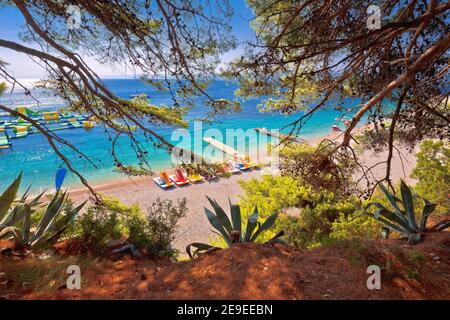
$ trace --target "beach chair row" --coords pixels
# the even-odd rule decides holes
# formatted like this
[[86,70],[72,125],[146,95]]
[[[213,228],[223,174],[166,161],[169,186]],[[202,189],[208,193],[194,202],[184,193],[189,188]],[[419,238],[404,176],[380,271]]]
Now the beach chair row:
[[259,164],[243,161],[237,162],[229,161],[228,163],[224,164],[216,170],[217,175],[201,175],[197,173],[188,173],[181,169],[175,169],[175,171],[172,175],[164,171],[160,171],[159,176],[153,178],[153,180],[160,188],[165,189],[171,188],[176,186],[181,187],[190,184],[194,184],[199,183],[210,180],[217,179],[218,175],[229,174],[235,174],[251,170],[251,169],[259,166]]

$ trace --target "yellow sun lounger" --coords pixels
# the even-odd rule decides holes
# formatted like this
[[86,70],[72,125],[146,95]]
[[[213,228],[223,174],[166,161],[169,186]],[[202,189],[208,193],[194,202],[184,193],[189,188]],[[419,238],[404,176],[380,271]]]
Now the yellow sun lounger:
[[245,158],[244,165],[246,165],[251,168],[256,168],[260,167],[260,164],[252,161],[250,159],[247,155]]
[[204,180],[204,177],[196,173],[192,173],[194,174],[189,174],[187,175],[187,179],[192,183],[196,183],[200,182]]

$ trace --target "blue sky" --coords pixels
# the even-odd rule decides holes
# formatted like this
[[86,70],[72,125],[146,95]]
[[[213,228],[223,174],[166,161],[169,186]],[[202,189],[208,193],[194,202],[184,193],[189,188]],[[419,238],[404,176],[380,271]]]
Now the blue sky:
[[[17,53],[17,52],[0,47],[0,59],[9,63],[8,69],[18,78],[39,78],[44,75],[43,70],[28,57],[26,55]],[[10,7],[0,7],[0,38],[13,41],[20,41],[18,37],[19,32],[23,29],[24,20],[20,13],[16,8]],[[252,12],[247,6],[244,0],[231,0],[234,10],[234,15],[231,21],[234,33],[239,42],[243,42],[252,38],[253,32],[249,26],[249,22],[252,16]],[[124,70],[118,70],[117,67],[107,66],[102,66],[93,59],[86,59],[86,61],[100,76],[109,77],[132,76]],[[242,54],[242,46],[225,54],[222,58],[223,62],[227,62],[232,60]]]

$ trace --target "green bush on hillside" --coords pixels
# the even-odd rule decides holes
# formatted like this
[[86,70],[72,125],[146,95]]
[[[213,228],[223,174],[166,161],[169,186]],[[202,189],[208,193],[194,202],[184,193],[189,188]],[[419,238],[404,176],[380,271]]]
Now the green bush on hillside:
[[[240,204],[246,217],[252,208],[257,205],[265,215],[273,213],[280,212],[279,218],[276,227],[272,230],[265,233],[259,240],[263,242],[283,229],[285,233],[285,239],[292,245],[299,248],[309,248],[318,246],[333,239],[340,239],[346,237],[371,238],[377,236],[379,229],[379,223],[362,214],[365,202],[354,196],[348,197],[325,190],[317,191],[310,187],[302,185],[297,179],[286,176],[276,177],[266,176],[259,180],[254,179],[245,182],[241,181],[240,184],[246,193],[241,199]],[[215,240],[214,245],[220,245]],[[357,224],[362,222],[364,226]]]
[[146,213],[142,212],[137,204],[129,206],[122,204],[119,200],[112,198],[104,198],[102,204],[92,206],[88,208],[87,212],[78,219],[73,233],[81,238],[84,244],[88,248],[95,251],[101,251],[109,240],[125,239],[142,251],[149,257],[158,257],[163,256],[176,257],[177,251],[173,248],[172,243],[175,238],[177,229],[177,222],[187,213],[186,200],[184,199],[175,204],[168,200],[162,200],[158,199],[154,201]]
[[415,192],[432,202],[437,204],[436,214],[450,213],[450,146],[448,142],[427,140],[420,144],[420,150],[417,155],[417,162],[415,167],[412,172],[411,177],[417,179],[418,181],[414,188]]
[[145,222],[140,226],[136,224],[142,221],[142,216],[133,220],[129,219],[126,224],[129,234],[129,241],[145,251],[148,256],[154,257],[163,256],[175,258],[178,254],[177,250],[173,248],[173,242],[176,238],[178,227],[178,222],[181,218],[185,217],[187,212],[186,199],[182,199],[175,204],[171,201],[167,199],[163,200],[159,199],[155,200],[143,216]]
[[80,237],[86,247],[96,251],[103,249],[108,240],[115,239],[119,239],[123,233],[123,228],[121,224],[120,217],[123,214],[139,212],[139,207],[127,207],[123,205],[117,200],[109,198],[104,198],[102,205],[95,205],[88,208],[86,213],[81,215],[77,220],[73,232]]
[[253,179],[246,181],[238,181],[243,190],[244,190],[245,194],[239,204],[246,217],[251,214],[255,206],[258,206],[262,218],[266,218],[272,213],[291,206],[305,205],[317,200],[312,198],[315,194],[313,193],[311,188],[302,186],[299,181],[291,177],[285,176],[281,176],[275,177],[267,175],[259,179]]
[[381,224],[368,216],[361,213],[361,210],[358,210],[353,213],[348,214],[340,213],[339,217],[332,223],[332,230],[330,234],[330,239],[333,241],[337,240],[350,239],[363,239],[367,240],[379,238],[381,233]]
[[346,199],[337,198],[333,193],[323,192],[323,197],[317,202],[300,209],[298,214],[294,217],[287,217],[280,226],[285,230],[287,240],[295,246],[299,248],[314,248],[332,239],[341,238],[344,233],[349,234],[353,237],[358,237],[362,235],[353,234],[352,225],[348,220],[350,216],[357,216],[362,214],[363,206],[361,200],[356,197],[350,197]]

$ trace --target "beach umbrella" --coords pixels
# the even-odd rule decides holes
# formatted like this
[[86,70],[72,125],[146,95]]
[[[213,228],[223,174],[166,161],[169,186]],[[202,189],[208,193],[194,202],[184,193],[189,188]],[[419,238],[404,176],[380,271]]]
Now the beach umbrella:
[[59,191],[62,185],[66,175],[67,171],[65,168],[61,168],[57,171],[55,181],[56,189],[57,193]]

